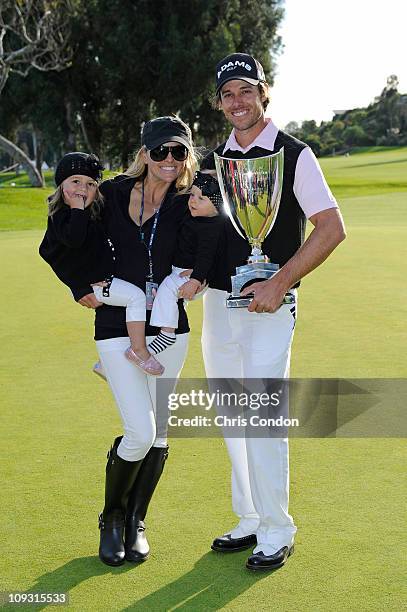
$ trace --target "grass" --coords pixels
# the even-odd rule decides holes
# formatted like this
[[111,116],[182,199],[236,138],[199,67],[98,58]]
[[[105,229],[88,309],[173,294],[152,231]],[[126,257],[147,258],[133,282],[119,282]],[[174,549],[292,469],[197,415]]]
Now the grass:
[[322,164],[325,174],[336,197],[341,199],[345,197],[366,196],[407,191],[407,146],[391,150],[386,148],[373,153],[368,151],[345,156],[323,159]]
[[[271,575],[250,575],[244,568],[245,552],[223,557],[207,551],[213,537],[228,529],[234,521],[230,507],[229,470],[224,443],[219,439],[172,439],[171,457],[147,518],[153,554],[146,564],[112,569],[98,563],[96,515],[102,504],[104,453],[121,425],[112,399],[104,384],[89,372],[96,355],[92,339],[92,313],[77,306],[36,254],[44,226],[43,190],[0,187],[1,226],[0,253],[2,260],[3,313],[2,350],[0,355],[2,415],[2,529],[4,552],[0,561],[0,591],[70,592],[71,609],[80,611],[131,610],[275,610],[279,612],[402,609],[404,581],[401,535],[405,528],[404,440],[398,439],[293,439],[291,443],[291,510],[299,527],[295,554],[283,569]],[[329,182],[333,181],[347,225],[348,239],[325,264],[304,280],[300,293],[300,315],[294,341],[292,375],[296,377],[406,377],[406,291],[403,266],[406,256],[407,199],[405,149],[321,160]],[[184,377],[204,376],[200,350],[201,304],[188,306],[193,331]],[[371,194],[371,179],[378,189]]]
[[[47,170],[44,174],[46,184],[44,188],[31,188],[28,178],[26,174],[21,174],[17,176],[13,173],[6,173],[0,176],[0,231],[36,229],[41,229],[46,225],[47,211],[47,197],[55,191],[55,185],[53,181],[53,173]],[[111,172],[105,172],[105,178],[109,178],[116,173]]]
[[[392,193],[406,194],[407,190],[407,147],[396,148],[376,147],[373,153],[369,147],[364,151],[353,154],[348,157],[344,156],[322,159],[321,164],[331,188],[338,199],[342,202],[344,198],[360,197]],[[30,188],[28,178],[23,174],[17,177],[13,172],[0,175],[0,230],[27,229],[41,229],[44,225],[47,213],[46,198],[54,189],[52,171],[45,172],[46,186],[43,190]],[[105,178],[114,176],[114,172],[105,172]]]

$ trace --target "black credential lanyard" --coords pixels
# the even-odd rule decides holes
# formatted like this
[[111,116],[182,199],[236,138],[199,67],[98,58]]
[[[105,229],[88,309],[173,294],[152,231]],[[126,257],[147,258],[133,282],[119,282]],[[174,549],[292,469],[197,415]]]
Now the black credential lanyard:
[[142,219],[144,211],[144,179],[142,185],[141,204],[139,220],[139,224],[140,238],[141,242],[146,246],[148,252],[149,262],[149,272],[147,276],[147,280],[151,282],[153,281],[153,270],[152,251],[152,247],[154,240],[159,217],[162,203],[164,199],[162,200],[159,208],[155,212],[153,225],[150,236],[149,244],[147,246],[144,241],[144,233],[142,229]]

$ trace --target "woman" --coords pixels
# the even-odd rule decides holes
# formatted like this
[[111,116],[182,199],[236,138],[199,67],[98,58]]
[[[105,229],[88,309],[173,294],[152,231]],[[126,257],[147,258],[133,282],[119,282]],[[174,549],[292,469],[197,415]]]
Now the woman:
[[[144,561],[149,553],[149,546],[144,534],[144,520],[149,503],[161,475],[168,452],[165,430],[166,415],[155,414],[155,380],[145,374],[123,355],[129,343],[126,329],[124,308],[100,305],[88,287],[74,290],[74,297],[85,307],[96,308],[95,338],[101,362],[122,418],[124,435],[116,438],[108,455],[106,470],[105,505],[99,519],[100,533],[99,558],[108,565],[121,565],[125,561]],[[142,134],[142,145],[133,163],[124,174],[102,183],[101,191],[105,199],[103,217],[106,233],[114,245],[117,276],[136,285],[146,292],[147,300],[154,293],[153,289],[170,273],[176,246],[177,232],[187,213],[187,196],[182,195],[191,183],[197,165],[189,128],[180,119],[173,117],[161,117],[145,123]],[[160,357],[166,377],[175,379],[181,370],[186,355],[189,329],[187,317],[181,301],[179,305],[179,319],[176,342],[167,348]],[[150,312],[147,312],[146,331],[147,343],[155,337],[159,330],[149,325]]]

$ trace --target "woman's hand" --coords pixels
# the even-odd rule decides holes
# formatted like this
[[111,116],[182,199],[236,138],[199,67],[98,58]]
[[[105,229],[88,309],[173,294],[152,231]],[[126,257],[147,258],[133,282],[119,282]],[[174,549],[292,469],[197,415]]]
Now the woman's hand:
[[179,297],[185,299],[192,300],[193,298],[200,289],[201,288],[201,284],[198,280],[194,279],[190,279],[185,283],[181,286],[178,292]]
[[85,307],[95,309],[100,306],[104,304],[103,303],[98,301],[95,296],[93,292],[84,296],[79,300],[78,301],[79,304]]

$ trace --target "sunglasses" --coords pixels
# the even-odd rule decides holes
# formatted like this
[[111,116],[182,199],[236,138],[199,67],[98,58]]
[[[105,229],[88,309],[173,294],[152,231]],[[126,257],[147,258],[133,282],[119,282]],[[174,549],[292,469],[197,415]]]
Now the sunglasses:
[[153,161],[158,162],[164,161],[167,157],[170,152],[175,161],[186,161],[188,154],[188,150],[185,145],[180,144],[175,146],[168,146],[162,145],[150,150],[149,153],[150,157]]

